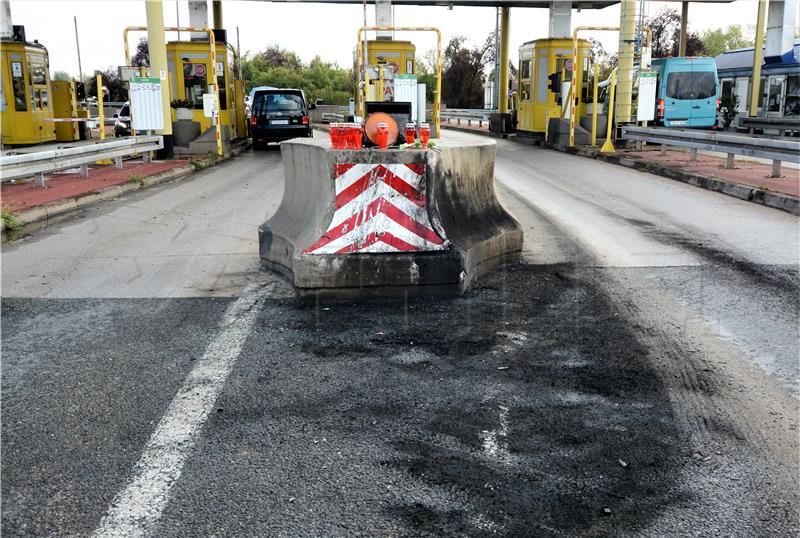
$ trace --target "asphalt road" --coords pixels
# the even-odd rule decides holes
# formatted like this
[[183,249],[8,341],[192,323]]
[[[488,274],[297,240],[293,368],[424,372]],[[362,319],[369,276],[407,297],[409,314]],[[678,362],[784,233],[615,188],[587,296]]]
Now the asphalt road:
[[9,536],[377,536],[677,536],[796,536],[800,531],[798,319],[798,219],[791,215],[613,165],[500,140],[496,173],[499,194],[526,230],[524,263],[489,274],[460,299],[299,304],[284,281],[258,269],[256,226],[277,207],[283,190],[279,152],[248,153],[180,182],[149,189],[95,207],[2,248],[2,534]]

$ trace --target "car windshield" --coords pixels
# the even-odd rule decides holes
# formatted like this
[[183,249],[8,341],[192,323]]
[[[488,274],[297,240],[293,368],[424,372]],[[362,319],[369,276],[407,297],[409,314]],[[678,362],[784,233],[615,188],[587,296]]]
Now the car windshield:
[[713,72],[708,71],[706,72],[672,72],[668,74],[667,89],[667,97],[680,100],[707,99],[716,96],[716,78]]
[[303,111],[305,107],[303,99],[301,95],[296,93],[265,93],[261,94],[257,94],[254,99],[253,111],[255,114],[274,113],[290,113]]
[[120,110],[118,114],[120,118],[121,117],[126,117],[130,115],[130,109],[128,104],[125,104]]

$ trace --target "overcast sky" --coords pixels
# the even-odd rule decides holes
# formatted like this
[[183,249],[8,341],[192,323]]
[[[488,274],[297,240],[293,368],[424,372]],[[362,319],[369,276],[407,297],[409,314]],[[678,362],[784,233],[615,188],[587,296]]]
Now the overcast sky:
[[[124,64],[122,30],[127,25],[146,25],[145,0],[11,0],[12,22],[25,26],[28,40],[39,39],[50,51],[51,71],[63,70],[77,76],[78,68],[73,19],[77,15],[84,75],[96,69]],[[224,0],[223,17],[230,41],[235,45],[237,26],[239,30],[242,51],[257,51],[272,43],[294,51],[306,62],[318,54],[323,60],[336,62],[343,66],[350,66],[357,32],[363,20],[362,6],[356,5],[329,5],[231,0]],[[442,30],[444,42],[457,35],[465,35],[474,43],[481,43],[495,27],[495,8],[455,7],[450,11],[445,7],[404,7],[395,7],[395,25],[435,25]],[[688,24],[691,30],[699,31],[737,24],[754,24],[757,12],[757,0],[738,0],[729,4],[691,3]],[[511,57],[516,64],[516,50],[523,42],[547,36],[548,13],[546,9],[517,8],[511,10]],[[572,25],[617,25],[619,20],[619,4],[605,9],[573,12]],[[177,25],[176,6],[182,25],[188,24],[188,4],[186,0],[164,0],[165,25]],[[432,34],[406,34],[416,45],[419,53],[436,46]],[[616,33],[605,32],[595,34],[611,52],[617,49]],[[654,15],[664,4],[680,9],[680,3],[647,1],[645,10]],[[369,23],[374,25],[374,7],[368,6]],[[137,35],[132,33],[132,49]],[[212,19],[209,0],[209,22]],[[176,39],[173,33],[167,40]]]

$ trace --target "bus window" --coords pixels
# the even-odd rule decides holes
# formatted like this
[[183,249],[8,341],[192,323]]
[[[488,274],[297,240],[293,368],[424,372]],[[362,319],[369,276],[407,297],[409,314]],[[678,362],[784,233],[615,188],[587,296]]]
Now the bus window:
[[11,62],[12,88],[14,98],[15,108],[17,112],[27,111],[28,110],[27,106],[25,84],[22,66],[22,62]]

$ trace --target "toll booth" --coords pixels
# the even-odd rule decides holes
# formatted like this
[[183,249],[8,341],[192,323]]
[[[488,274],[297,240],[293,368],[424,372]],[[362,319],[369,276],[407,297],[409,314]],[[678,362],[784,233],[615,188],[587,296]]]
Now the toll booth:
[[48,51],[43,45],[35,41],[31,43],[25,40],[24,29],[20,26],[14,26],[14,38],[0,40],[0,62],[2,62],[2,92],[0,96],[0,123],[2,127],[2,144],[7,145],[22,145],[37,144],[56,140],[56,128],[53,120],[53,111]]
[[[367,44],[367,64],[369,83],[368,97],[367,101],[394,101],[394,81],[399,76],[416,74],[415,45],[409,41],[383,40],[369,40]],[[354,71],[358,62],[359,46],[354,52]],[[360,103],[356,102],[356,110],[360,109]],[[360,92],[357,92],[357,99],[360,99]]]
[[[193,120],[200,123],[200,131],[204,132],[213,125],[211,117],[205,117],[203,109],[203,94],[213,92],[211,56],[209,41],[174,41],[166,44],[170,90],[170,100],[185,99],[192,102]],[[232,139],[247,136],[244,103],[244,85],[237,77],[235,69],[235,53],[231,46],[218,40],[215,47],[217,66],[217,80],[219,91],[220,120],[221,126],[228,126]],[[176,122],[176,111],[172,109],[172,120]]]
[[51,81],[52,95],[53,115],[55,120],[63,119],[68,121],[56,121],[55,125],[56,135],[56,140],[68,142],[80,140],[80,123],[71,120],[78,118],[77,92],[76,83],[72,81]]
[[548,126],[548,119],[559,118],[569,118],[569,103],[568,94],[574,76],[580,81],[579,87],[580,97],[575,104],[576,121],[587,114],[587,106],[592,100],[592,88],[589,75],[592,71],[591,58],[591,44],[585,40],[578,40],[577,65],[573,66],[573,41],[569,38],[547,38],[528,42],[519,47],[519,85],[516,99],[517,119],[517,131],[543,135]]

